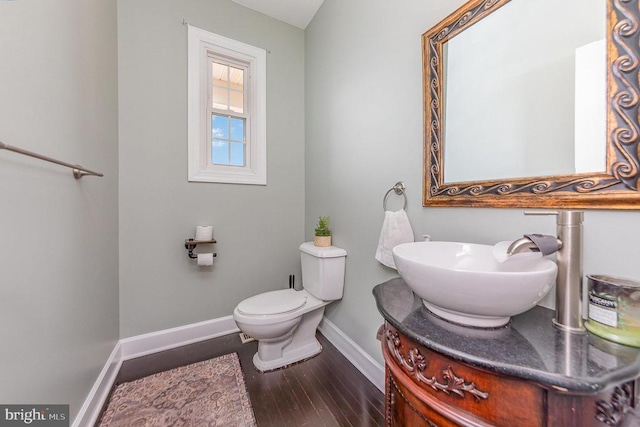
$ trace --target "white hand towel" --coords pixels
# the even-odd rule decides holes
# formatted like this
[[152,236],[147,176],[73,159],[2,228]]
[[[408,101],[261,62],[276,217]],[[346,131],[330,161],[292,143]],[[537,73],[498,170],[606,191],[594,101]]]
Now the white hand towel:
[[398,211],[386,211],[375,257],[380,263],[391,268],[396,269],[395,263],[393,258],[392,251],[393,247],[403,243],[415,242],[412,228],[405,210],[402,209]]

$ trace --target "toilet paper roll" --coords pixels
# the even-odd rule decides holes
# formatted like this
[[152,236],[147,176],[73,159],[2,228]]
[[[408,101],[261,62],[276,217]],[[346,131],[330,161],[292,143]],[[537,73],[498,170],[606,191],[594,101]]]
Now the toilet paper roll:
[[197,255],[197,265],[200,266],[209,266],[213,265],[213,253],[200,253],[198,254]]
[[213,227],[211,226],[196,226],[195,239],[197,241],[209,241],[213,239]]

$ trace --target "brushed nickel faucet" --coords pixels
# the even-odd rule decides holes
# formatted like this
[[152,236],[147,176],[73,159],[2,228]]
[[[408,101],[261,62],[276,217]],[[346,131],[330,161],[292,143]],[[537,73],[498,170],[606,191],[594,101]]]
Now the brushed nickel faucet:
[[[526,251],[541,251],[545,256],[556,251],[558,271],[556,285],[556,304],[554,325],[560,329],[571,332],[585,332],[582,315],[583,295],[583,263],[582,259],[583,241],[582,227],[584,216],[582,211],[565,210],[549,212],[533,212],[525,211],[525,215],[555,215],[557,219],[557,237],[536,235],[528,235],[513,242],[507,250],[507,256]],[[555,240],[555,247],[552,241]]]

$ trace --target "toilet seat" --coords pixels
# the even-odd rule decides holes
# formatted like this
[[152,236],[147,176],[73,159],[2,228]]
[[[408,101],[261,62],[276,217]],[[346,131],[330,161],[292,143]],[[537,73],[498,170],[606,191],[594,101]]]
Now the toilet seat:
[[249,316],[269,316],[288,313],[296,310],[303,306],[307,301],[307,297],[302,292],[298,292],[292,289],[283,289],[259,294],[244,300],[237,305],[237,310],[244,315]]

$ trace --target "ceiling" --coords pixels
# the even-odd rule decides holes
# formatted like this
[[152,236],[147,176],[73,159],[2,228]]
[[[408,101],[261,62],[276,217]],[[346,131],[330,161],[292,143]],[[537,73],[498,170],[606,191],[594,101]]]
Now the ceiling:
[[322,4],[324,0],[231,0],[236,3],[292,25],[302,29],[305,29],[316,13]]

